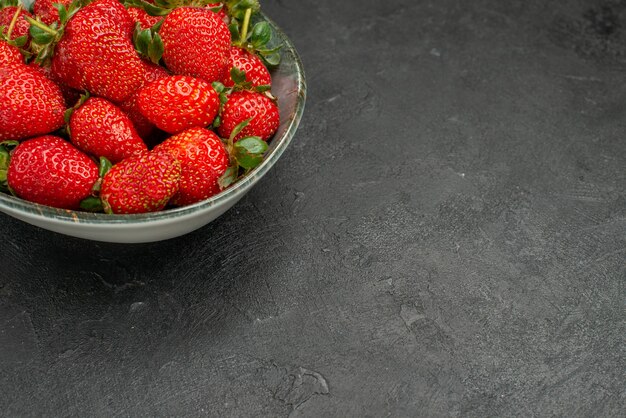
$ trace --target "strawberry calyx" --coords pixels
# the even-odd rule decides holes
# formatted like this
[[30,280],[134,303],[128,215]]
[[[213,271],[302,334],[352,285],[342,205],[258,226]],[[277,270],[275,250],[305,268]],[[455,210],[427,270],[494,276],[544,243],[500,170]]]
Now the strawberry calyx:
[[4,141],[0,143],[0,191],[5,192],[11,192],[7,180],[7,176],[11,155],[12,150],[19,145],[19,141]]
[[159,64],[164,51],[164,45],[161,37],[158,32],[164,20],[161,20],[148,29],[142,29],[140,24],[136,23],[134,32],[133,33],[133,43],[138,53],[143,57],[148,59],[155,64]]
[[29,34],[31,38],[31,49],[35,56],[34,63],[43,64],[52,57],[56,45],[63,35],[65,26],[71,17],[83,7],[89,0],[75,0],[68,6],[55,3],[54,7],[58,10],[60,23],[54,22],[50,25],[47,25],[41,21],[39,17],[35,19],[24,15],[24,18],[30,23]]
[[112,167],[113,165],[108,159],[100,156],[98,168],[98,180],[94,184],[92,188],[91,195],[81,201],[80,206],[81,209],[89,212],[101,212],[105,211],[105,207],[99,195],[102,183],[104,177]]
[[[251,22],[255,14],[259,12],[258,3],[256,0],[239,0],[235,6],[229,6],[229,2],[226,3],[231,17],[231,22],[229,28],[233,41],[233,45],[245,49],[249,52],[258,55],[267,67],[274,67],[279,65],[281,57],[279,52],[283,44],[273,47],[269,46],[272,39],[272,31],[268,22],[264,21],[258,21],[250,28]],[[253,6],[246,9],[242,12],[240,8],[246,5]]]
[[268,149],[267,143],[257,136],[251,136],[242,138],[235,142],[234,139],[250,122],[251,118],[242,122],[235,127],[228,139],[224,140],[225,146],[230,157],[231,164],[218,181],[220,188],[225,189],[237,181],[259,165],[263,160],[265,154]]

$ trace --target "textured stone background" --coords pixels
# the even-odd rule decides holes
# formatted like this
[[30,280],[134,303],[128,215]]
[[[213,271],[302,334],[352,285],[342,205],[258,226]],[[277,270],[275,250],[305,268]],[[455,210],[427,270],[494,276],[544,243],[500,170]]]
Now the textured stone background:
[[532,0],[415,1],[264,0],[264,9],[292,38],[302,54],[310,89],[305,116],[295,141],[269,175],[232,210],[208,226],[185,237],[161,243],[129,246],[96,243],[60,236],[0,215],[0,414],[7,416],[372,416],[624,416],[626,394],[626,1]]

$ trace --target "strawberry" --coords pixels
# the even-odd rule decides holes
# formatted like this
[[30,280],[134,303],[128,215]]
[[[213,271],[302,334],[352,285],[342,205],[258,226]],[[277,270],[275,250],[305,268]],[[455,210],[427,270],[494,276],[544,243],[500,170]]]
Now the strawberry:
[[174,10],[166,16],[159,32],[164,46],[163,60],[168,69],[176,74],[186,75],[201,78],[209,82],[217,81],[223,78],[227,70],[231,36],[228,27],[220,17],[209,9],[186,7],[181,7]]
[[[0,26],[4,26],[4,30],[2,33],[7,36],[8,39],[12,40],[24,36],[28,37],[30,24],[23,16],[34,17],[29,12],[20,7],[17,7],[17,1],[15,5],[4,7],[0,9]],[[13,27],[11,24],[17,12],[18,15],[13,25]],[[10,34],[7,33],[11,30]]]
[[65,102],[58,86],[37,71],[25,65],[16,65],[7,67],[0,67],[0,140],[15,139],[19,140],[52,132],[63,126],[64,122],[63,114],[65,110]]
[[179,206],[187,205],[198,202],[218,193],[220,189],[218,181],[229,165],[229,155],[218,136],[212,131],[201,128],[192,128],[169,138],[154,148],[153,152],[166,152],[170,154],[181,163],[182,171],[180,179],[180,187],[178,192],[169,203]]
[[222,111],[221,118],[221,124],[218,129],[218,133],[223,137],[228,138],[238,124],[250,119],[246,127],[233,138],[235,142],[244,137],[253,136],[257,136],[265,141],[269,140],[279,127],[279,112],[275,101],[263,94],[255,92],[242,91],[240,92],[233,92],[229,97]]
[[[123,5],[116,0],[96,0],[96,1],[76,11],[68,21],[63,31],[57,31],[31,19],[30,23],[47,34],[53,34],[50,42],[57,42],[52,58],[51,67],[56,79],[70,87],[80,90],[87,90],[94,95],[100,96],[114,102],[120,102],[126,99],[142,84],[144,68],[142,61],[135,51],[132,41],[133,22]],[[38,61],[50,56],[50,45],[38,45]]]
[[139,23],[140,28],[147,29],[153,26],[163,19],[163,16],[152,16],[147,13],[143,8],[137,7],[128,7],[127,10],[132,20],[135,24]]
[[[156,128],[154,124],[151,122],[140,112],[138,104],[138,97],[141,89],[138,89],[126,100],[118,105],[128,116],[132,122],[140,137],[144,139],[148,138]],[[168,77],[170,74],[162,67],[153,63],[144,61],[145,70],[143,76],[144,80],[144,84],[163,78]]]
[[34,15],[39,17],[43,23],[47,25],[51,25],[53,23],[60,23],[59,14],[57,9],[53,4],[61,4],[67,7],[72,3],[72,0],[35,0],[33,7],[33,11]]
[[8,184],[12,191],[19,197],[32,202],[64,209],[78,209],[81,201],[90,195],[93,186],[98,179],[98,167],[90,158],[59,137],[49,135],[39,137],[25,141],[16,147],[11,156],[8,168],[7,177]]
[[66,85],[59,81],[55,79],[50,67],[40,65],[34,62],[32,62],[27,65],[43,75],[47,78],[55,83],[59,88],[61,92],[64,99],[65,103],[68,108],[73,106],[80,98],[81,92]]
[[77,147],[87,153],[99,157],[105,157],[114,164],[134,155],[138,155],[147,151],[147,147],[137,133],[131,121],[123,111],[112,103],[102,98],[90,97],[82,105],[72,112],[69,123],[70,141]]
[[[243,48],[232,46],[230,50],[228,69],[235,68],[240,71],[245,72],[245,81],[251,84],[252,87],[267,86],[271,85],[271,75],[259,57]],[[233,87],[235,84],[231,76],[231,72],[229,69],[221,81],[224,86],[229,87]]]
[[210,125],[219,111],[220,103],[219,96],[211,84],[201,79],[178,75],[159,79],[144,86],[139,92],[138,105],[142,114],[159,128],[169,133],[175,134],[191,127],[204,127]]
[[181,164],[168,153],[158,153],[150,152],[142,155],[129,158],[113,166],[103,178],[101,187],[100,196],[105,212],[119,214],[142,213],[157,211],[163,209],[168,202],[178,191],[181,172]]
[[13,46],[2,40],[0,40],[0,67],[15,65],[20,65],[24,64],[24,60],[22,55],[17,47]]

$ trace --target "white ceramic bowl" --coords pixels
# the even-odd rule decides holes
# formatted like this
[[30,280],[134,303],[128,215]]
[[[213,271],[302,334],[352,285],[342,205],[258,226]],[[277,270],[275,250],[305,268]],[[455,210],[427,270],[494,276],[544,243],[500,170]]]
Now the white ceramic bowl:
[[302,64],[292,43],[282,31],[266,16],[262,14],[261,19],[267,21],[273,29],[275,42],[283,44],[281,65],[272,72],[273,83],[272,92],[278,99],[281,123],[276,134],[272,140],[264,161],[244,178],[221,193],[197,204],[153,213],[134,215],[107,215],[59,209],[32,203],[0,192],[0,211],[28,223],[49,230],[68,235],[98,241],[125,243],[137,243],[158,241],[183,235],[204,226],[228,210],[240,199],[268,172],[285,150],[293,138],[304,110],[306,95],[306,85]]

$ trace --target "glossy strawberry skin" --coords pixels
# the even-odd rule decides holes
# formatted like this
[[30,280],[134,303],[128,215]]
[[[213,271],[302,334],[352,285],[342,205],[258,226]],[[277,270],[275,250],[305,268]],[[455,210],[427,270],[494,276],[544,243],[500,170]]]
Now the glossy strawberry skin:
[[0,140],[20,140],[52,132],[63,126],[64,122],[63,114],[66,109],[64,99],[58,86],[37,71],[25,65],[14,65],[0,68]]
[[79,149],[95,157],[105,157],[115,164],[129,157],[147,152],[147,147],[136,131],[131,121],[123,111],[112,103],[102,98],[90,97],[85,103],[72,113],[69,124],[71,141]]
[[233,81],[230,74],[230,68],[236,68],[246,73],[246,81],[251,83],[253,87],[268,85],[271,85],[271,75],[259,57],[242,48],[237,47],[233,47],[230,49],[228,69],[225,76],[221,81],[226,87],[233,87],[235,83]]
[[67,142],[59,137],[49,135],[39,137],[22,142],[12,153],[7,175],[8,185],[17,196],[32,202],[64,209],[78,209],[81,201],[90,195],[93,186],[98,179],[98,167],[91,159]]
[[181,7],[172,11],[165,19],[159,33],[163,41],[164,47],[163,60],[169,70],[176,74],[187,75],[203,79],[209,82],[221,80],[224,76],[227,69],[231,39],[230,31],[219,15],[208,9],[188,7]]
[[62,4],[67,7],[71,4],[73,0],[36,0],[33,6],[33,11],[34,15],[39,17],[44,24],[50,25],[55,22],[60,23],[59,15],[58,11],[54,6],[55,3]]
[[220,192],[220,188],[218,184],[219,179],[229,166],[229,158],[228,153],[220,139],[214,132],[201,128],[192,128],[169,138],[154,148],[153,152],[166,152],[170,154],[181,163],[182,170],[179,190],[169,203],[179,206],[189,205],[206,199]]
[[138,102],[139,109],[143,115],[160,129],[171,134],[177,133],[192,127],[206,127],[212,123],[219,110],[220,105],[219,96],[210,83],[194,77],[176,75],[160,79],[146,85],[139,91]]
[[73,106],[80,98],[81,92],[66,85],[61,82],[55,78],[49,66],[42,66],[34,62],[32,62],[27,65],[37,71],[56,84],[59,88],[65,101],[65,103],[68,108]]
[[[22,9],[11,34],[10,38],[13,40],[19,37],[27,35],[28,37],[30,25],[23,16],[34,17],[27,10]],[[7,32],[14,15],[17,11],[17,7],[13,6],[8,6],[0,9],[0,26],[4,26],[4,31],[2,32],[6,35]]]
[[266,141],[270,139],[279,127],[279,113],[278,108],[274,101],[261,93],[244,91],[240,92],[235,92],[230,95],[223,109],[222,113],[221,124],[218,129],[220,136],[228,138],[236,126],[247,119],[251,119],[248,125],[235,137],[235,141],[248,136],[257,136]]
[[63,36],[56,46],[52,62],[52,71],[59,80],[70,87],[80,90],[87,90],[93,95],[103,97],[114,102],[120,102],[126,99],[142,84],[144,68],[141,60],[134,48],[131,38],[133,23],[125,8],[116,0],[98,0],[81,9],[69,20]]
[[17,47],[10,45],[4,41],[0,40],[0,67],[10,66],[15,65],[20,65],[24,64],[24,60],[22,55]]
[[100,196],[106,212],[118,214],[144,213],[158,211],[164,208],[168,202],[178,191],[181,168],[180,163],[167,153],[156,153],[150,152],[142,155],[129,158],[113,166],[109,172],[104,176],[101,187]]

